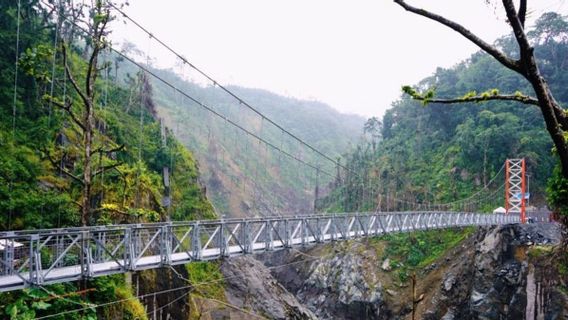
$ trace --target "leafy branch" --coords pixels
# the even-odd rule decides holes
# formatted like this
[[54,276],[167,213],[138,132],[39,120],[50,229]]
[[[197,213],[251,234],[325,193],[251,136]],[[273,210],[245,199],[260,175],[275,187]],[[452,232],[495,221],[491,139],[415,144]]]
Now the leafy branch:
[[[518,47],[518,59],[511,58],[495,46],[489,44],[460,24],[430,11],[410,5],[404,0],[394,0],[394,2],[409,12],[437,22],[457,32],[491,56],[504,66],[525,78],[531,85],[536,98],[516,94],[502,96],[498,95],[476,96],[465,99],[441,99],[437,100],[426,97],[426,103],[435,102],[444,103],[459,102],[497,100],[510,100],[517,101],[527,104],[537,105],[540,109],[548,132],[557,150],[561,163],[563,176],[568,180],[568,141],[563,133],[568,130],[568,119],[564,110],[555,99],[545,79],[539,69],[537,59],[534,54],[534,48],[530,43],[524,27],[527,13],[527,0],[520,0],[519,10],[516,9],[514,0],[502,0],[502,4]],[[415,97],[420,98],[421,94]]]
[[539,106],[539,102],[536,98],[526,95],[519,91],[512,94],[501,94],[498,89],[492,89],[479,93],[472,91],[460,97],[452,98],[435,98],[435,89],[428,89],[425,93],[421,93],[410,86],[403,86],[402,91],[414,99],[420,101],[425,105],[432,103],[448,104],[474,102],[478,103],[495,100],[506,101],[515,101],[531,105]]

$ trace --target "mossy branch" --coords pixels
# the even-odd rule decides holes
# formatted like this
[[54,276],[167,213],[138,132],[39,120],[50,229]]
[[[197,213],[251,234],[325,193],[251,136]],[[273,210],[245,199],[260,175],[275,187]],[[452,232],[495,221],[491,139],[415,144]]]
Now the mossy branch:
[[81,185],[83,185],[84,184],[83,180],[66,169],[60,166],[59,163],[61,161],[57,161],[52,157],[50,152],[46,149],[42,149],[43,154],[46,156],[49,161],[54,167],[55,168],[59,170],[63,173],[77,182]]
[[435,89],[430,89],[424,93],[419,92],[410,86],[402,86],[403,93],[404,92],[415,100],[421,101],[424,106],[430,103],[448,104],[474,102],[478,103],[495,100],[506,101],[514,101],[536,106],[539,106],[539,102],[536,98],[526,95],[519,91],[512,94],[501,94],[498,89],[491,89],[481,93],[477,93],[476,91],[472,91],[460,97],[452,98],[434,98],[435,94]]
[[48,95],[44,95],[42,99],[49,102],[53,105],[67,112],[67,113],[73,122],[80,127],[83,132],[86,130],[84,123],[77,116],[72,109],[73,104],[73,100],[61,101],[54,97]]
[[105,149],[102,147],[100,147],[92,151],[91,150],[91,155],[96,155],[94,154],[101,153],[107,155],[107,156],[113,153],[122,151],[125,149],[125,145],[123,144],[122,144],[117,147],[110,149]]
[[115,169],[120,166],[124,164],[123,162],[119,162],[109,165],[100,167],[92,176],[93,178],[97,176],[106,171],[110,170]]

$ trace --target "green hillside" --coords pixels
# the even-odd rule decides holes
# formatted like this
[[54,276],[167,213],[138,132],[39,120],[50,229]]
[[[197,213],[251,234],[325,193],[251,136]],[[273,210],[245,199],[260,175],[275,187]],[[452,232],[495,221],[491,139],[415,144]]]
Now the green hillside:
[[[202,167],[209,197],[213,201],[218,212],[231,216],[269,215],[312,211],[316,181],[323,187],[334,178],[322,174],[317,177],[314,169],[306,167],[265,145],[249,134],[245,134],[223,118],[215,116],[160,82],[155,81],[157,111],[179,139],[195,153]],[[364,119],[358,116],[341,114],[323,103],[283,97],[263,90],[231,86],[227,88],[260,112],[308,143],[330,156],[339,156],[351,147],[361,135]],[[268,142],[309,163],[319,165],[328,172],[335,172],[334,164],[322,159],[307,148],[303,147],[267,120],[245,107],[218,87],[211,85],[205,86],[183,80],[173,72],[165,70],[155,70],[165,79],[228,119]]]
[[[16,2],[2,0],[0,4],[0,181],[0,230],[51,228],[99,224],[136,223],[175,220],[206,219],[215,217],[212,205],[206,198],[204,188],[199,181],[199,170],[192,154],[157,120],[151,85],[146,75],[137,71],[128,84],[115,79],[102,55],[96,55],[94,37],[86,37],[65,23],[58,32],[65,42],[65,55],[60,37],[54,48],[56,28],[54,14],[34,1],[23,1],[19,18]],[[87,285],[93,289],[78,295],[79,283],[69,283],[0,294],[0,318],[29,319],[87,306],[86,311],[61,315],[54,319],[79,319],[108,318],[146,319],[144,307],[135,299],[123,275],[98,278]],[[88,129],[86,103],[82,96],[87,94],[89,61],[100,57],[93,70],[98,76],[92,84],[92,141],[88,150],[85,136]],[[88,201],[84,201],[85,175],[87,168],[87,155],[90,155],[91,184]],[[123,299],[127,302],[105,308],[89,308],[95,304]],[[94,25],[108,18],[103,12],[91,11]],[[64,56],[69,68],[69,77],[64,70]],[[87,215],[82,214],[85,203],[88,203]]]
[[[370,119],[366,126],[367,135],[374,138],[357,146],[355,152],[349,154],[349,165],[356,173],[343,172],[344,184],[334,191],[335,198],[338,194],[343,201],[341,204],[329,197],[329,207],[345,207],[346,211],[356,208],[389,210],[404,209],[403,204],[391,202],[387,204],[386,198],[395,198],[418,204],[435,203],[445,203],[465,198],[486,186],[496,195],[485,201],[484,211],[504,204],[503,175],[489,185],[491,178],[497,174],[507,158],[526,158],[533,205],[545,205],[545,186],[552,173],[556,161],[552,153],[552,142],[546,130],[539,108],[512,102],[500,101],[447,105],[433,103],[424,105],[403,94],[401,99],[395,102],[382,119]],[[439,68],[430,76],[415,85],[413,90],[420,91],[435,87],[436,97],[458,97],[499,88],[504,92],[516,92],[533,93],[528,82],[515,73],[503,67],[487,54],[478,52],[466,60],[448,69]],[[535,52],[541,63],[541,69],[555,96],[563,106],[568,106],[568,93],[566,89],[568,82],[568,42],[566,36],[548,37],[546,41],[538,41],[550,33],[547,24],[566,26],[566,18],[556,15],[556,20],[541,19],[538,28],[529,33],[535,45]],[[513,56],[516,49],[512,37],[504,37],[495,42],[503,51]],[[363,184],[372,186],[371,192],[360,189]],[[568,34],[566,30],[555,30],[561,35]]]

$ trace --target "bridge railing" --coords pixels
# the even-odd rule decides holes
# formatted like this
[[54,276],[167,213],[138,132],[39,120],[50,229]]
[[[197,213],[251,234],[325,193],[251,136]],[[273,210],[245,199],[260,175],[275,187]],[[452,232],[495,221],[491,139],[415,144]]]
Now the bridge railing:
[[124,225],[101,226],[78,228],[14,231],[0,233],[0,291],[12,290],[29,286],[91,278],[104,275],[187,263],[192,261],[207,260],[325,242],[380,235],[393,232],[405,232],[452,227],[507,224],[519,222],[519,215],[508,215],[455,212],[398,212],[394,213],[354,213],[239,219]]

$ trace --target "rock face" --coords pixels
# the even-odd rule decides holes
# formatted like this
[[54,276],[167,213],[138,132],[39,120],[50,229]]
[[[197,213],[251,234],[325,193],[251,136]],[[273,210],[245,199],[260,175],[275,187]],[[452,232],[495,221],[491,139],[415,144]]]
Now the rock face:
[[376,273],[368,273],[364,266],[363,256],[355,254],[347,254],[310,265],[308,276],[304,283],[297,292],[298,299],[307,302],[308,306],[317,313],[320,318],[325,319],[341,318],[346,319],[378,319],[386,317],[381,317],[382,291],[381,283],[375,277]]
[[280,268],[274,268],[273,273],[278,280],[316,315],[320,319],[391,319],[392,315],[385,304],[384,289],[377,273],[380,263],[372,252],[365,250],[365,245],[357,242],[338,243],[321,248],[314,248],[306,253],[295,250],[268,255],[261,257],[268,266],[276,266],[291,263],[290,267]]
[[[127,276],[132,284],[134,295],[147,295],[141,300],[144,305],[149,316],[152,317],[159,317],[165,319],[186,319],[190,313],[190,308],[187,302],[189,299],[179,299],[179,296],[187,291],[177,291],[171,294],[152,295],[151,293],[186,286],[187,282],[178,277],[175,272],[167,268],[154,269],[137,272]],[[187,277],[187,273],[185,268],[179,266],[174,268],[178,274]]]
[[[467,241],[460,252],[454,256],[452,264],[446,269],[444,278],[439,289],[435,290],[423,307],[423,319],[558,319],[567,302],[550,286],[546,287],[542,284],[550,282],[541,278],[535,281],[535,272],[542,275],[547,270],[547,266],[539,266],[530,260],[527,254],[528,246],[535,244],[547,244],[559,242],[560,231],[557,225],[550,224],[509,226],[491,229],[477,233],[476,237]],[[550,300],[550,296],[557,296],[554,301]]]
[[[226,259],[221,266],[225,279],[227,303],[270,319],[411,319],[412,305],[412,291],[410,285],[398,283],[390,272],[390,262],[385,259],[378,249],[365,240],[356,240],[308,247],[301,251],[293,249],[246,257]],[[559,243],[561,234],[559,227],[553,224],[530,224],[481,229],[445,255],[416,274],[417,319],[442,319],[447,320],[472,319],[563,319],[568,314],[566,296],[559,288],[560,279],[548,262],[531,256],[530,249],[536,245],[547,245]],[[211,314],[214,319],[243,319],[251,318],[244,313],[225,309],[225,313]]]
[[[271,275],[269,270],[260,262],[249,256],[228,259],[223,262],[221,270],[225,277],[226,295],[226,299],[230,304],[246,310],[251,310],[255,313],[270,319],[318,319],[309,309],[304,306]],[[244,318],[242,312],[231,312],[231,319],[237,319]]]
[[388,258],[384,260],[381,266],[381,269],[384,271],[390,271],[392,269],[390,265],[390,258],[389,260]]

